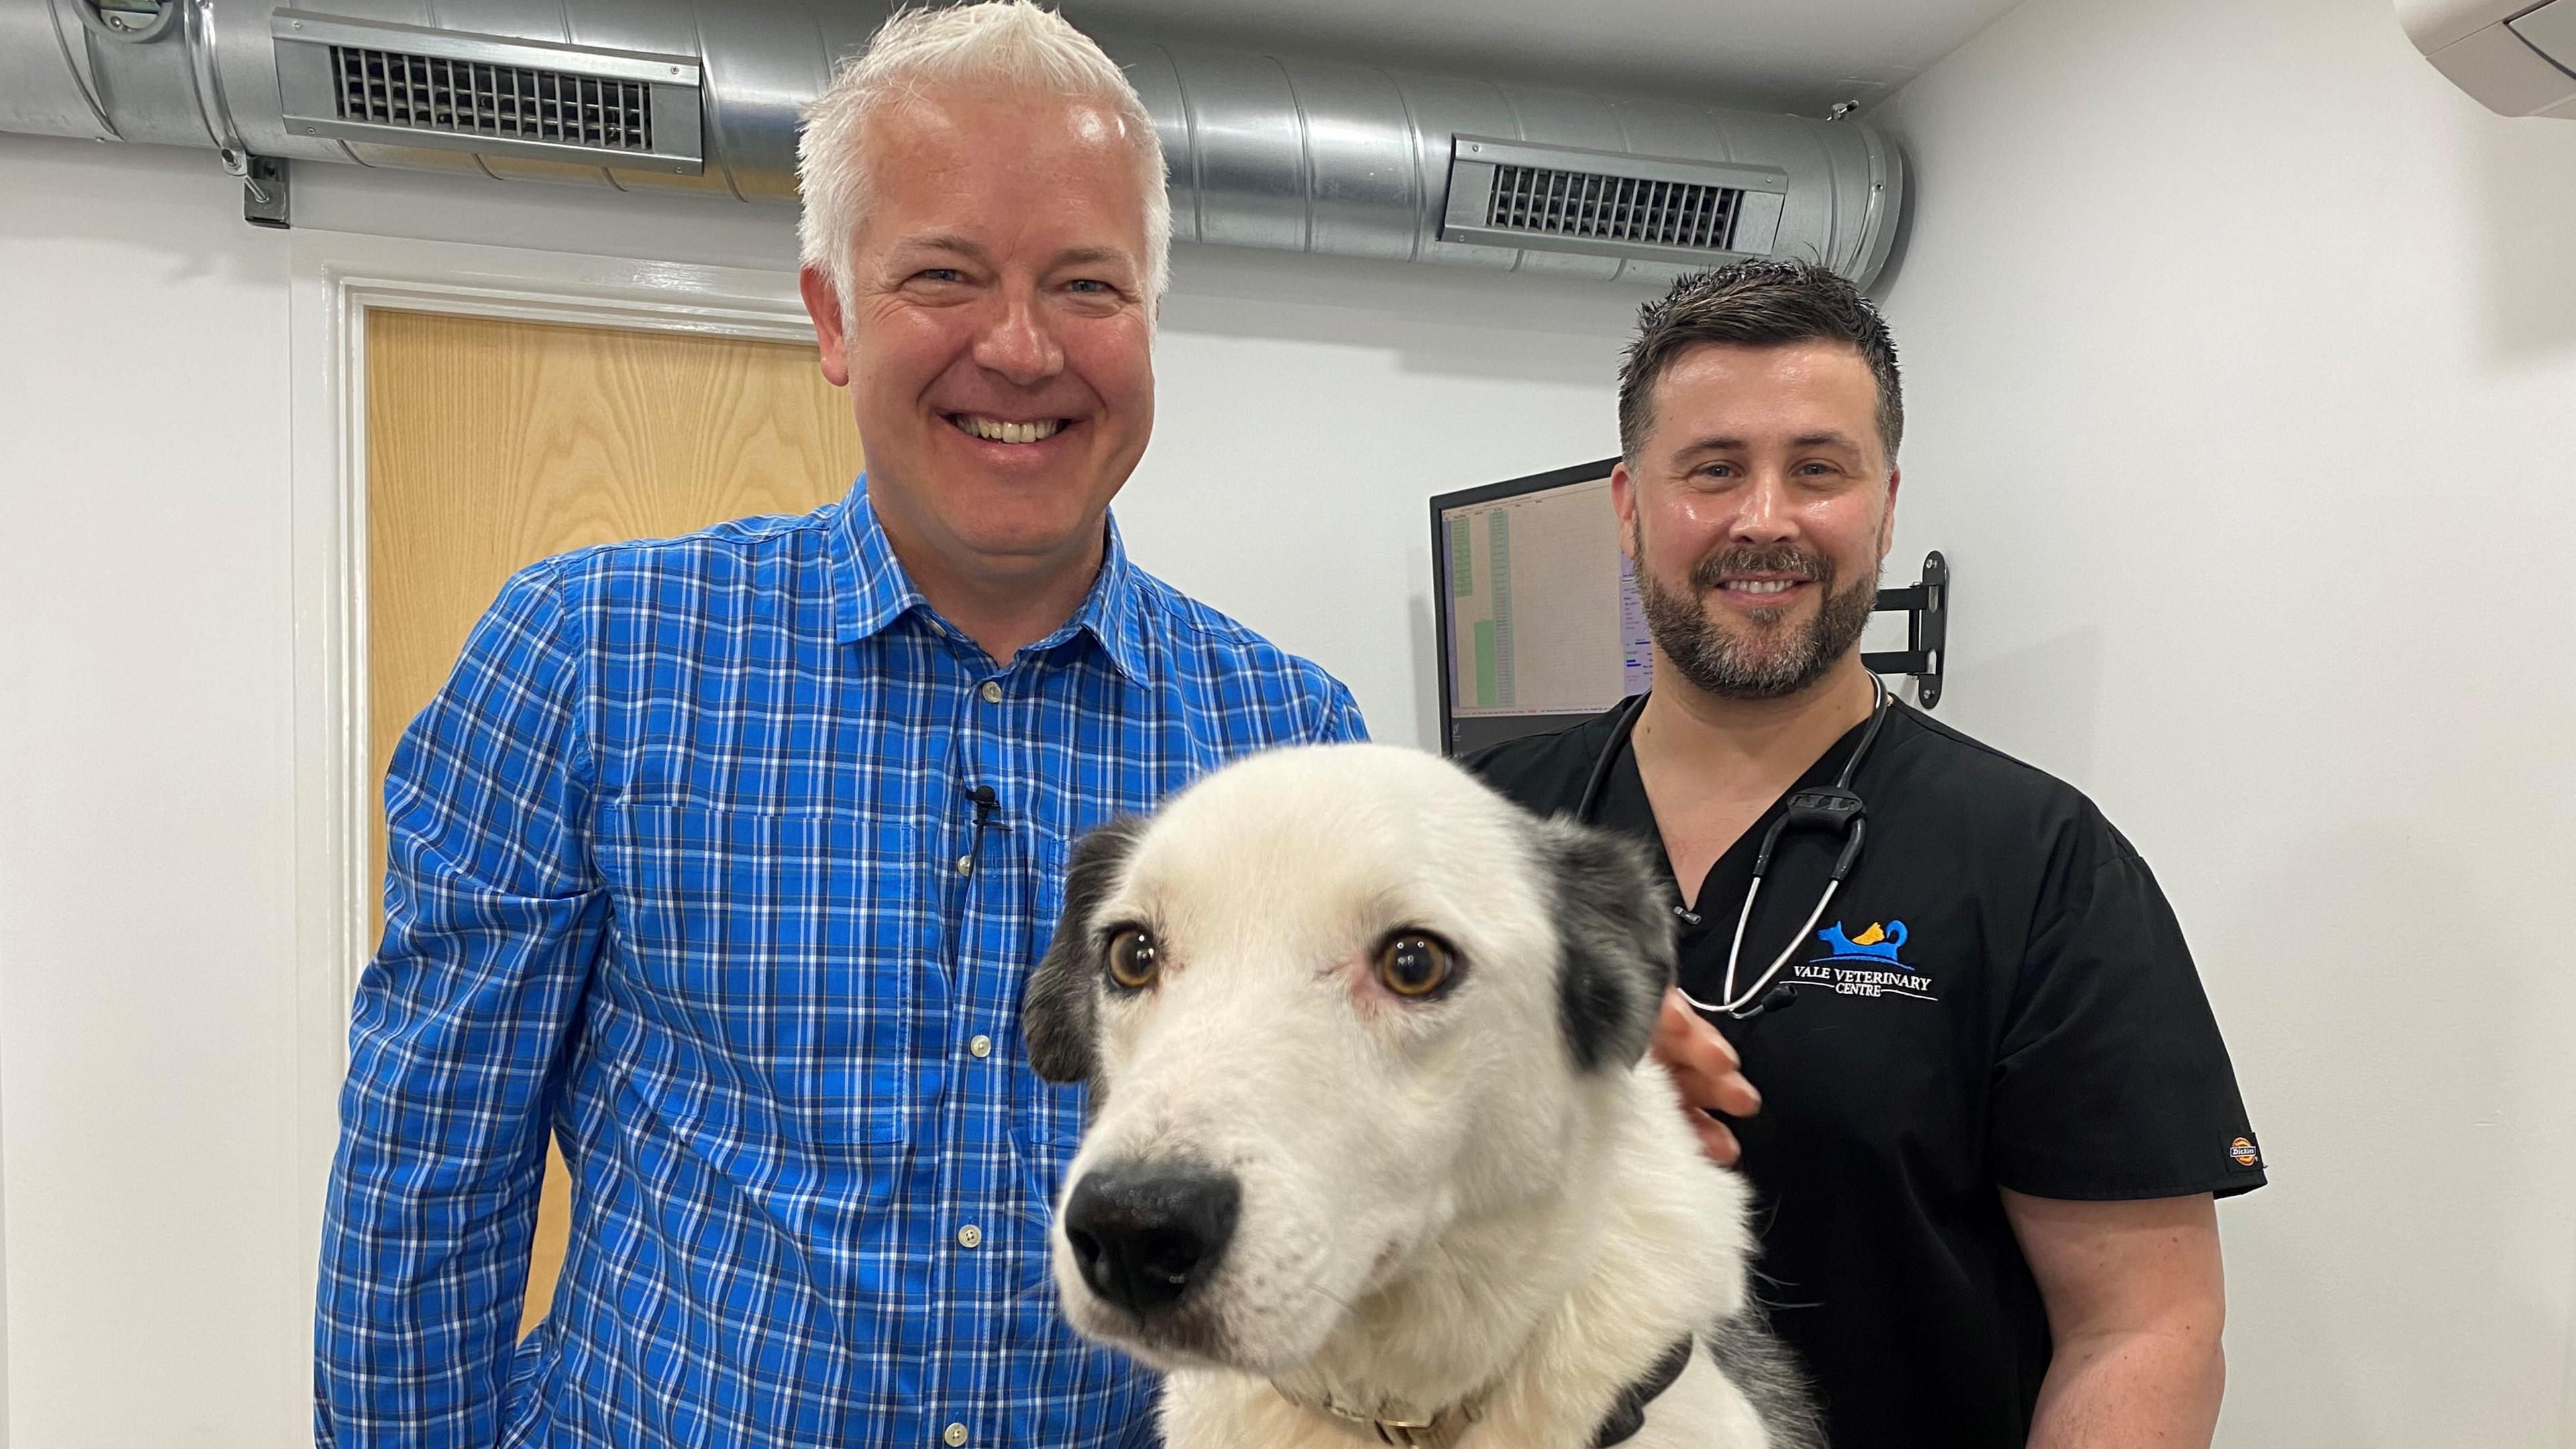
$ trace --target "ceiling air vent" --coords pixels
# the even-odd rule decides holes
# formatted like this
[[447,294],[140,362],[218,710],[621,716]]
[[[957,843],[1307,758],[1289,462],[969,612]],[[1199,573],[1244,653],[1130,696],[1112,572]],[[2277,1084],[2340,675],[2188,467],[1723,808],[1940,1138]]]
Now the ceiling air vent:
[[283,118],[290,133],[393,146],[416,146],[694,174],[704,171],[699,104],[700,66],[693,57],[579,47],[281,10],[274,13]]
[[330,50],[340,120],[461,134],[605,147],[626,152],[651,152],[650,89],[640,81],[606,80],[556,71],[454,60],[378,49],[332,46]]
[[1770,254],[1777,238],[1788,177],[1780,169],[1629,155],[1460,135],[1453,142],[1449,192],[1440,235],[1446,241],[1500,244],[1533,249],[1695,264]]

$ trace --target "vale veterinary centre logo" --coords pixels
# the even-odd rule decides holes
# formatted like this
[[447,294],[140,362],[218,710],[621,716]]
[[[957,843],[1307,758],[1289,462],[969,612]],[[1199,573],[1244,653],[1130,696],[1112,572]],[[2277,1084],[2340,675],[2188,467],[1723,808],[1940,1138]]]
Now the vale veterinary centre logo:
[[1902,920],[1871,924],[1854,937],[1840,922],[1816,934],[1825,952],[1795,965],[1795,981],[1828,988],[1840,994],[1875,997],[1889,994],[1937,1001],[1929,977],[1899,956],[1910,934]]

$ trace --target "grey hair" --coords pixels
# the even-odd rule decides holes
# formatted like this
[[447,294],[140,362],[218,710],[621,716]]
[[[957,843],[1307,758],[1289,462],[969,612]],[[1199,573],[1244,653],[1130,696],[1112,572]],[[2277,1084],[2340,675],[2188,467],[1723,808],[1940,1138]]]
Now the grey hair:
[[1132,142],[1144,191],[1147,299],[1158,304],[1168,280],[1171,221],[1164,156],[1154,123],[1124,72],[1086,35],[1033,0],[984,0],[980,3],[897,10],[864,49],[840,63],[825,91],[804,110],[798,155],[800,260],[829,279],[845,311],[851,304],[851,241],[868,205],[870,189],[864,131],[878,108],[945,82],[1004,88],[1103,102],[1120,118]]

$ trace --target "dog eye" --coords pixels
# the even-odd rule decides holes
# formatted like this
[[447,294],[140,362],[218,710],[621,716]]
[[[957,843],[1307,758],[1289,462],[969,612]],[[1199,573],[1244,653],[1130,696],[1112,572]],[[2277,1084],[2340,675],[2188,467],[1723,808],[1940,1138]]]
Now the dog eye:
[[1155,982],[1159,967],[1158,947],[1149,933],[1137,927],[1125,927],[1111,937],[1107,953],[1108,971],[1113,983],[1127,990],[1140,990]]
[[1423,933],[1405,933],[1390,937],[1380,949],[1377,964],[1379,979],[1391,991],[1401,997],[1420,998],[1433,994],[1448,982],[1454,970],[1454,956],[1445,942]]

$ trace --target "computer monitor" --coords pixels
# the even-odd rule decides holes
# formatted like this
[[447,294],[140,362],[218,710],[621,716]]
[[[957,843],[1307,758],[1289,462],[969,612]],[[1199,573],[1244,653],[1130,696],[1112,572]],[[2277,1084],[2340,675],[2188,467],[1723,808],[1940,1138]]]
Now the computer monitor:
[[1515,737],[1565,728],[1651,686],[1650,640],[1630,565],[1621,552],[1608,489],[1615,458],[1431,498],[1443,751],[1455,756]]

